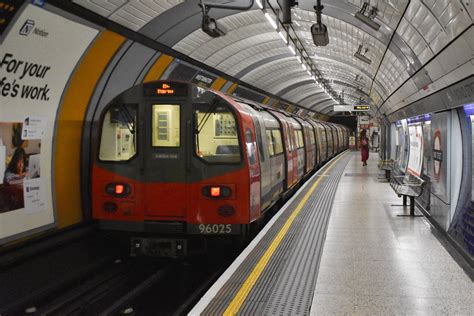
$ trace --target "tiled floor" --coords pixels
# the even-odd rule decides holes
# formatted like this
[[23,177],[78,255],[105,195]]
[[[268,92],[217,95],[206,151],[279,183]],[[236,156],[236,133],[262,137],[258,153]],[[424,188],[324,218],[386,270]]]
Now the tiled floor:
[[380,182],[377,178],[378,171],[377,166],[378,154],[372,153],[367,167],[362,167],[359,153],[352,153],[353,157],[347,166],[340,181],[332,211],[311,311],[311,315],[345,314],[364,315],[432,315],[437,314],[474,315],[474,284],[433,235],[429,224],[425,218],[396,217],[397,215],[410,210],[390,204],[401,204],[402,199],[397,197],[388,184]]

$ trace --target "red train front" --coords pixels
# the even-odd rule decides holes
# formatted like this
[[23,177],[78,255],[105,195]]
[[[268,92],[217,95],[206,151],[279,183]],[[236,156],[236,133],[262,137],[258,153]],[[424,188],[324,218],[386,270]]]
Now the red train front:
[[[171,234],[181,235],[188,234],[208,234],[239,235],[245,231],[248,224],[260,217],[260,174],[255,143],[255,132],[251,117],[243,111],[239,111],[239,104],[222,94],[184,83],[174,82],[155,82],[131,88],[118,96],[105,108],[100,117],[100,139],[93,151],[92,186],[93,217],[99,221],[102,228],[137,233],[138,236]],[[169,249],[170,254],[186,250],[186,239],[170,238],[166,241],[137,237],[132,244],[137,252],[160,243]],[[156,255],[169,255],[166,251]]]

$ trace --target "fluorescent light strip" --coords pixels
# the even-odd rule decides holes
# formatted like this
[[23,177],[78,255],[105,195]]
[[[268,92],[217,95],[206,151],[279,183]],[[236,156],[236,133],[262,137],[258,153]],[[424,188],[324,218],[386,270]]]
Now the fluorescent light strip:
[[300,56],[296,56],[296,58],[298,61],[298,62],[302,63],[302,61]]
[[257,6],[261,9],[263,9],[263,6],[261,0],[256,0]]
[[276,20],[272,18],[268,12],[265,12],[264,14],[267,19],[272,26],[275,30],[277,29],[277,25],[275,21]]
[[308,69],[307,71],[308,74],[311,78],[312,75],[310,71]]
[[291,51],[293,55],[296,55],[296,52],[294,48],[290,45],[288,45],[289,50]]
[[278,33],[282,39],[285,43],[286,45],[288,42],[286,38],[282,32],[280,30]]
[[303,69],[303,70],[307,70],[307,69],[306,65],[302,63],[301,65]]

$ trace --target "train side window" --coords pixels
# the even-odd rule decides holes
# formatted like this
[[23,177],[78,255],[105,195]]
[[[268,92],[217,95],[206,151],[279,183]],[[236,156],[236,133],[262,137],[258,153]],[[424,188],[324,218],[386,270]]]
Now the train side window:
[[298,148],[300,148],[304,147],[303,133],[302,130],[297,130],[298,142]]
[[245,134],[246,143],[247,149],[247,154],[249,159],[249,163],[252,165],[256,163],[255,157],[253,145],[252,133],[250,129],[247,128]]
[[180,106],[175,104],[156,104],[152,106],[152,147],[180,147]]
[[274,144],[274,143],[272,135],[272,131],[270,130],[266,130],[266,134],[268,147],[270,157],[275,155]]
[[137,105],[135,104],[119,105],[113,105],[106,113],[103,117],[99,153],[99,159],[103,161],[125,161],[129,160],[135,156],[137,147],[136,139]]
[[283,152],[283,147],[282,138],[280,130],[276,129],[275,129],[273,130],[272,131],[272,135],[274,142],[274,148],[275,146],[274,154],[277,155]]
[[310,130],[310,141],[311,145],[314,145],[315,144],[315,140],[314,131],[312,130]]
[[260,161],[263,162],[265,161],[265,156],[264,152],[263,141],[261,131],[261,127],[258,118],[254,118],[255,128],[257,145],[258,145]]

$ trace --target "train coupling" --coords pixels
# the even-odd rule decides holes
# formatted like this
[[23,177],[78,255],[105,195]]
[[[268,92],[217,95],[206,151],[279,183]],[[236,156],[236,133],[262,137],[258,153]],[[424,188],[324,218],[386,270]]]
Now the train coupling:
[[188,241],[185,239],[164,239],[135,237],[131,237],[131,256],[146,256],[157,257],[176,258],[180,258],[185,257],[188,253]]

